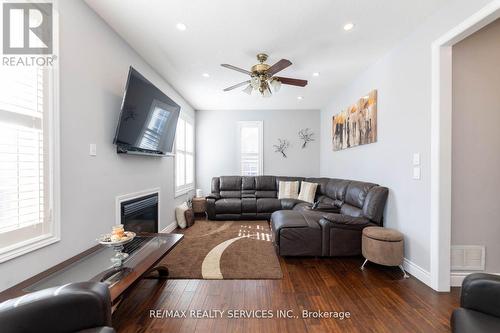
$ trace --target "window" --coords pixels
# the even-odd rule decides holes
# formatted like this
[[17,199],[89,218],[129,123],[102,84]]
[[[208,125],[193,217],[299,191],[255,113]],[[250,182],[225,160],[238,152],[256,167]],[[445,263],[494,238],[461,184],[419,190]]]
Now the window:
[[240,173],[244,176],[248,176],[263,175],[263,125],[262,121],[245,121],[243,122],[238,122],[239,154]]
[[55,162],[56,119],[54,70],[49,68],[17,66],[13,67],[1,66],[0,71],[0,140],[0,262],[2,262],[59,240],[59,232],[54,213],[54,195],[56,167]]
[[175,153],[176,173],[175,178],[176,188],[175,192],[177,196],[187,193],[189,191],[194,189],[194,120],[185,115],[181,115],[178,121],[176,133],[176,148]]

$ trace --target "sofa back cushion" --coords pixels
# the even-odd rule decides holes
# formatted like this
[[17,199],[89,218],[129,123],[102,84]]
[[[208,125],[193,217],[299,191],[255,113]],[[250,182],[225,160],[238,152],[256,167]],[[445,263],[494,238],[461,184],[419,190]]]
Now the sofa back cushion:
[[272,176],[256,176],[255,179],[255,189],[259,191],[264,190],[262,191],[267,191],[272,190],[270,191],[275,191],[277,190],[276,185],[276,177]]
[[218,194],[220,193],[220,177],[214,177],[212,178],[211,187],[211,193]]
[[221,176],[220,179],[220,190],[223,191],[241,191],[242,183],[242,177],[238,176]]
[[255,198],[255,177],[251,176],[243,176],[242,179],[242,187],[241,194],[242,198]]
[[251,176],[243,176],[242,179],[242,185],[241,189],[244,191],[255,191],[255,177]]
[[277,196],[276,177],[272,176],[256,176],[255,179],[255,194],[257,198],[277,198]]
[[240,198],[241,196],[242,181],[242,177],[238,176],[223,176],[221,177],[220,178],[220,196],[223,198]]
[[361,209],[363,208],[366,197],[368,193],[371,188],[377,186],[376,184],[364,182],[356,181],[350,181],[346,191],[344,202],[345,203],[358,208]]
[[366,197],[363,207],[363,215],[371,220],[381,225],[383,213],[386,203],[388,195],[388,188],[380,186],[375,186],[370,189]]
[[299,181],[279,181],[278,192],[278,199],[297,199],[299,194]]
[[343,202],[345,201],[346,192],[348,187],[351,182],[349,180],[337,179],[330,179],[326,185],[325,188],[325,195],[329,197],[331,199],[335,201],[336,200]]
[[364,182],[356,181],[349,181],[345,194],[344,201],[341,208],[341,214],[357,217],[364,216],[363,209],[366,198],[371,188],[377,186],[376,184]]

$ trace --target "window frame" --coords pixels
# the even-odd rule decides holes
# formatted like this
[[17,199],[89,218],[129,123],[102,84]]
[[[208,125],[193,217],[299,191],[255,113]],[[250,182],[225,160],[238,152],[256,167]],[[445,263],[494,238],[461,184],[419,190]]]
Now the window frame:
[[[47,130],[47,135],[43,134],[48,140],[47,149],[48,161],[47,165],[48,185],[48,204],[50,223],[48,232],[42,235],[30,238],[5,247],[0,247],[0,263],[2,263],[37,250],[60,241],[61,240],[60,201],[60,83],[59,58],[52,65],[46,76],[48,80],[47,113],[44,109],[44,117],[48,117],[47,128],[43,131]],[[58,56],[59,46],[59,19],[57,9],[53,8],[53,54]]]
[[[174,186],[175,198],[184,195],[189,192],[195,190],[195,173],[196,175],[195,166],[196,163],[195,158],[195,144],[196,146],[195,137],[195,122],[194,117],[183,113],[179,114],[179,121],[183,121],[190,124],[193,129],[192,133],[193,151],[188,153],[186,149],[180,151],[184,156],[188,155],[192,155],[193,161],[193,166],[192,183],[177,186],[177,172],[178,174],[177,166],[177,162],[179,151],[177,147],[178,133],[176,133],[175,141],[174,143],[175,147],[174,162]],[[187,176],[187,164],[185,159],[184,168],[184,179],[186,182]],[[184,136],[185,148],[186,146],[187,137],[186,130],[184,130]]]
[[238,128],[237,133],[237,161],[240,175],[244,177],[242,164],[243,156],[241,149],[241,134],[242,128],[247,127],[257,127],[259,132],[259,141],[258,145],[259,149],[258,156],[258,162],[259,170],[257,176],[265,174],[264,173],[263,148],[263,121],[238,121],[237,124]]

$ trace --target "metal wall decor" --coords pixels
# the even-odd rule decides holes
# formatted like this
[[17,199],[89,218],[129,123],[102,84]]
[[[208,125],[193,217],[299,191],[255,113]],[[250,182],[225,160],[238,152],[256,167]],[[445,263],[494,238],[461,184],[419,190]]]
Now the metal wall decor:
[[281,153],[283,158],[287,158],[286,151],[289,148],[290,144],[288,140],[286,139],[278,139],[279,143],[277,145],[273,145],[275,153],[276,152],[277,152]]
[[302,129],[298,132],[299,136],[303,143],[302,144],[302,149],[306,148],[308,142],[315,141],[314,137],[313,139],[314,133],[308,128],[304,128],[306,129]]

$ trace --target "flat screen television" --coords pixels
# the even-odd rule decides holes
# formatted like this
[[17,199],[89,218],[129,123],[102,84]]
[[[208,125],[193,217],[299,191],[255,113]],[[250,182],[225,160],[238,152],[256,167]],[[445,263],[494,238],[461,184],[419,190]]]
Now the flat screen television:
[[113,143],[117,146],[117,153],[135,154],[159,156],[167,156],[172,155],[175,135],[180,110],[180,106],[177,104],[132,67],[130,67],[125,91],[122,103],[120,116]]

